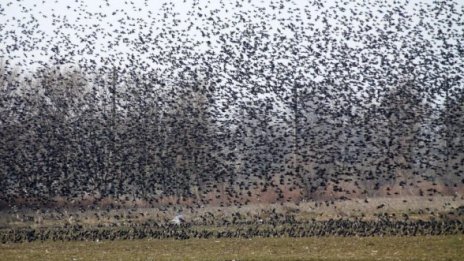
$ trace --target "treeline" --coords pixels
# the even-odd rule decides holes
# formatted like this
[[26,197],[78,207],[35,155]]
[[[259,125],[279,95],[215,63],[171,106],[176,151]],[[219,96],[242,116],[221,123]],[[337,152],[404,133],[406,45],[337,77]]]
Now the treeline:
[[[131,43],[134,51],[118,62],[105,65],[82,59],[72,67],[61,65],[64,55],[54,54],[49,65],[29,70],[3,63],[1,76],[0,169],[0,199],[6,202],[34,199],[44,201],[59,197],[77,199],[86,195],[92,197],[125,197],[155,203],[166,197],[207,203],[252,201],[260,198],[264,201],[297,200],[319,197],[340,197],[406,194],[452,194],[464,188],[464,104],[462,32],[458,30],[464,16],[453,1],[424,6],[420,24],[416,23],[410,13],[402,13],[401,2],[385,8],[391,19],[371,18],[381,23],[374,33],[368,25],[349,26],[333,11],[317,6],[323,15],[318,21],[320,28],[304,22],[294,24],[298,17],[283,18],[276,30],[265,26],[270,16],[244,13],[232,26],[213,12],[200,31],[211,34],[210,38],[191,39],[173,24],[169,32],[151,35],[139,33]],[[158,51],[144,61],[142,54],[155,47]],[[192,41],[177,46],[172,43],[183,37]],[[351,19],[364,21],[366,14],[352,14]],[[199,43],[209,45],[210,49],[198,48]],[[438,22],[444,27],[438,29],[430,25]],[[204,11],[194,9],[192,18]],[[424,14],[436,14],[427,19]],[[231,29],[220,33],[222,27]],[[356,44],[347,45],[353,38]]]

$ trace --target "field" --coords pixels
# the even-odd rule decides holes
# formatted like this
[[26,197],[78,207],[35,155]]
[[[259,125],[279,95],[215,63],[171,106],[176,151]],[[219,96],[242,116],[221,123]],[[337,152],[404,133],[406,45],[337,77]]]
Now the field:
[[[270,213],[274,212],[280,215],[291,216],[300,221],[307,221],[312,219],[321,220],[362,217],[366,220],[375,219],[379,215],[387,213],[401,219],[405,213],[411,219],[428,220],[432,218],[440,218],[440,215],[460,215],[459,210],[464,209],[464,197],[437,196],[433,197],[411,197],[387,197],[369,198],[368,203],[363,199],[335,200],[326,205],[324,201],[315,201],[301,202],[297,204],[289,202],[281,204],[252,204],[239,207],[235,206],[220,207],[208,206],[200,208],[177,207],[145,208],[134,206],[127,206],[120,209],[114,208],[107,209],[103,207],[92,210],[86,209],[83,213],[77,209],[60,209],[54,208],[35,211],[27,208],[16,211],[0,210],[0,228],[43,227],[49,227],[79,224],[85,226],[94,226],[98,224],[119,226],[126,222],[139,223],[151,220],[162,223],[170,221],[177,213],[181,212],[187,221],[196,223],[205,221],[212,222],[218,222],[224,219],[229,219],[234,214],[239,213],[243,220],[252,221],[268,218]],[[380,208],[377,206],[385,206]]]
[[[425,198],[369,199],[368,203],[364,200],[336,201],[329,205],[310,202],[295,204],[229,207],[184,208],[182,212],[187,223],[181,226],[173,225],[170,220],[180,210],[173,207],[165,209],[146,208],[99,209],[83,211],[55,209],[39,212],[26,209],[0,212],[0,237],[5,243],[0,245],[0,260],[193,260],[464,260],[464,236],[462,207],[464,203],[462,198],[435,197],[432,201]],[[10,236],[15,234],[24,236],[20,241]],[[35,236],[28,243],[30,232]],[[185,240],[175,240],[175,238],[189,238]],[[409,221],[403,220],[406,213]],[[380,209],[377,205],[386,205]],[[359,213],[366,213],[362,218]],[[343,237],[336,235],[351,235]]]
[[285,238],[221,239],[157,240],[110,241],[92,242],[55,242],[51,241],[16,244],[6,244],[0,245],[0,260],[461,260],[464,256],[464,235],[457,236],[407,237],[367,237],[363,238],[355,237]]

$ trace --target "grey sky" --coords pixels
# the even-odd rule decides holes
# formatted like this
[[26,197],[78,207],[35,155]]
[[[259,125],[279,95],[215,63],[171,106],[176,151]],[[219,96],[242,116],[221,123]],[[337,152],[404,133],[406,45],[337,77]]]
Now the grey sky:
[[[27,60],[35,60],[30,55],[36,55],[35,59],[47,59],[50,54],[50,50],[57,41],[62,41],[64,37],[74,44],[77,49],[82,49],[82,38],[88,38],[96,44],[94,51],[104,56],[107,51],[112,56],[118,51],[123,53],[130,52],[131,46],[124,44],[135,38],[139,32],[146,33],[152,29],[155,33],[167,26],[162,21],[164,12],[160,8],[172,6],[172,12],[177,14],[180,23],[176,26],[186,27],[185,18],[191,14],[192,1],[169,1],[165,0],[155,1],[139,0],[117,1],[89,0],[68,1],[62,0],[21,0],[17,1],[1,1],[0,6],[4,14],[0,16],[2,29],[15,31],[21,41],[23,28],[28,28],[27,23],[36,19],[39,26],[30,34],[23,38],[32,37],[38,41],[33,47],[42,51],[29,54],[27,48],[19,49],[8,55],[21,59],[28,55]],[[293,17],[300,15],[303,21],[315,27],[322,25],[314,19],[318,14],[312,11],[308,16],[303,10],[306,5],[311,10],[312,1],[293,1],[280,10],[276,1],[237,1],[241,5],[237,7],[235,2],[224,2],[224,8],[220,12],[221,17],[232,20],[236,19],[237,10],[259,10],[259,8],[266,8],[266,13],[275,16],[274,23],[269,24],[269,31],[279,28],[277,19]],[[200,1],[200,7],[204,10],[222,9],[220,1]],[[404,11],[411,13],[415,12],[413,3],[431,3],[433,0],[411,1],[409,10]],[[115,30],[127,32],[133,30],[136,34],[128,34],[117,41]],[[17,40],[3,36],[0,40],[0,47],[5,48],[5,45]],[[372,12],[377,16],[383,15],[377,11],[381,10],[382,6],[373,6],[371,10],[360,10],[364,12]],[[115,49],[109,51],[107,42],[119,42],[119,46]],[[200,33],[194,28],[188,33],[195,38],[199,37]],[[349,8],[352,4],[347,1],[345,14],[349,20],[350,15]],[[330,8],[334,1],[323,1],[326,8]],[[369,19],[373,22],[382,22],[382,19],[378,18]],[[352,27],[357,27],[356,21],[350,21]],[[357,45],[353,41],[342,39],[352,45]],[[197,19],[198,25],[202,25],[201,19]],[[134,20],[128,21],[127,17],[140,20]],[[341,19],[339,18],[327,17],[327,19]],[[380,26],[380,24],[372,24],[372,26]],[[63,28],[63,21],[67,22]],[[140,27],[144,24],[149,27]],[[85,56],[85,51],[80,55]],[[67,23],[73,26],[66,26]],[[290,10],[297,8],[300,10]],[[341,39],[343,37],[335,35]],[[285,28],[281,28],[285,32]]]

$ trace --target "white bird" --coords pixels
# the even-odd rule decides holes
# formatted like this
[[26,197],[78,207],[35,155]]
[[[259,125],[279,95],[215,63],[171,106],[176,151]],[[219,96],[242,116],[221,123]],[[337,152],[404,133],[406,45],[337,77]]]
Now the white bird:
[[177,225],[179,225],[184,222],[184,220],[183,215],[179,214],[175,216],[171,221],[173,223]]

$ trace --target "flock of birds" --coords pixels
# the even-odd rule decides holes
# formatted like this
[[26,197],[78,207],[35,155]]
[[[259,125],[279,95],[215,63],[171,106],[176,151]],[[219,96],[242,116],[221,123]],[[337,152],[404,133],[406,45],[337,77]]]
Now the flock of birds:
[[332,219],[324,221],[297,221],[290,216],[279,222],[275,220],[256,222],[225,222],[217,225],[212,229],[203,225],[191,223],[175,224],[151,222],[146,222],[139,224],[130,224],[119,228],[102,226],[93,227],[78,225],[68,225],[60,227],[39,228],[35,227],[0,230],[0,242],[4,244],[9,243],[20,243],[38,241],[90,241],[99,242],[103,240],[129,240],[150,238],[155,239],[174,239],[183,240],[195,238],[203,239],[273,237],[322,237],[327,236],[350,237],[395,236],[431,236],[460,235],[464,233],[464,221],[460,220],[400,220],[383,217],[379,220],[345,219]]
[[[464,192],[464,4],[454,1],[397,1],[375,0],[352,1],[337,0],[330,4],[317,0],[309,1],[306,5],[280,0],[263,3],[234,0],[214,3],[195,1],[181,14],[177,2],[166,2],[157,10],[151,10],[148,1],[140,5],[129,1],[120,9],[114,9],[108,0],[96,9],[87,7],[88,1],[77,0],[63,11],[37,12],[40,2],[30,7],[20,1],[0,4],[0,71],[0,201],[5,206],[17,205],[92,204],[112,199],[117,204],[131,203],[154,206],[166,204],[204,204],[233,205],[251,203],[404,195],[454,195]],[[51,19],[51,28],[44,29],[40,19]],[[15,5],[19,13],[12,15],[7,13]]]

